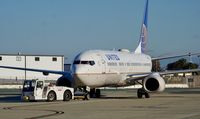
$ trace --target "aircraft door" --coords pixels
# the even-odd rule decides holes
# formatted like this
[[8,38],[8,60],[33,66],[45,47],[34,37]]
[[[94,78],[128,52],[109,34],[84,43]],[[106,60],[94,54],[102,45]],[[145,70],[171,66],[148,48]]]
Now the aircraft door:
[[44,85],[44,82],[42,81],[37,81],[36,87],[35,91],[36,90],[35,94],[37,95],[35,96],[42,97]]
[[100,54],[97,54],[98,60],[99,58],[98,65],[99,68],[97,69],[103,74],[107,73],[106,72],[106,62]]
[[106,72],[106,62],[103,58],[101,59],[102,67],[101,65],[102,69],[102,74],[105,74]]

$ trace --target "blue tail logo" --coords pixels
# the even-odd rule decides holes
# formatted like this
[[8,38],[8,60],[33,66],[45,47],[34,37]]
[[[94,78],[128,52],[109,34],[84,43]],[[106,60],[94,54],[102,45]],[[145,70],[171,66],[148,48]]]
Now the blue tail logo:
[[147,0],[145,10],[143,23],[142,24],[140,37],[138,46],[135,51],[135,53],[145,53],[146,52],[147,38],[148,33],[147,35],[148,32],[147,29],[148,13],[148,0]]

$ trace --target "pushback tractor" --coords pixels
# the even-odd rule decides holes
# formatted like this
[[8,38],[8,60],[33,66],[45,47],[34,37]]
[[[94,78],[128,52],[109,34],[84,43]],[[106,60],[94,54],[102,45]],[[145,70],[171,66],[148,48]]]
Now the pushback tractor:
[[72,99],[74,99],[74,88],[61,86],[57,86],[50,83],[45,82],[45,80],[25,80],[24,83],[22,91],[22,99],[25,101],[32,101],[43,100],[50,101],[59,100],[68,101]]

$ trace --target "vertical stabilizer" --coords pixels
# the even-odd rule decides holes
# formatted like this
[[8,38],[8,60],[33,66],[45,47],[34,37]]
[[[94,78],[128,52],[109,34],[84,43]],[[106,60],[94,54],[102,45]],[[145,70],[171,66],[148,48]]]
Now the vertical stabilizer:
[[145,53],[146,51],[147,37],[148,33],[147,35],[147,27],[148,13],[148,3],[149,5],[148,0],[146,2],[145,12],[144,15],[143,24],[142,22],[140,37],[138,46],[135,51],[135,53]]

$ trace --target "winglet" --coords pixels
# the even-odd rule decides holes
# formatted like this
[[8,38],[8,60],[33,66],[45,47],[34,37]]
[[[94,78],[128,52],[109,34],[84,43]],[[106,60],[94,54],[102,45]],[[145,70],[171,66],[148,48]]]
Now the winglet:
[[146,2],[145,12],[144,15],[143,24],[142,22],[140,37],[138,46],[135,51],[135,53],[141,54],[139,53],[145,53],[146,51],[147,37],[147,29],[148,15],[148,3],[149,5],[148,0]]

